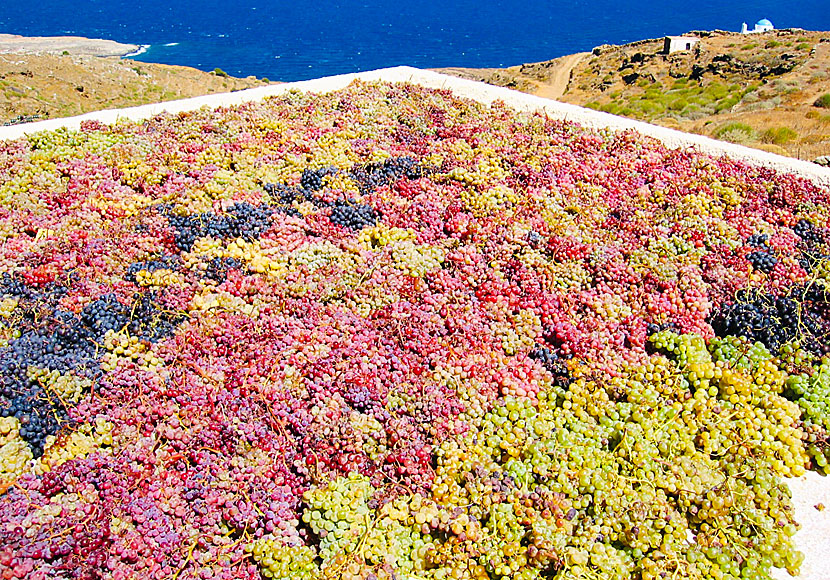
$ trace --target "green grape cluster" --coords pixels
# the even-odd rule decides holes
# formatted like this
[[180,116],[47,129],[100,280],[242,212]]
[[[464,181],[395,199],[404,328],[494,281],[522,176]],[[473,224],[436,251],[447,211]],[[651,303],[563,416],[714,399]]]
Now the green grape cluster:
[[316,552],[313,548],[306,546],[289,546],[279,539],[268,537],[263,537],[254,542],[250,548],[250,552],[260,568],[262,575],[269,579],[280,580],[311,580],[319,577],[319,568],[315,560],[317,556]]
[[655,335],[652,340],[655,345],[677,359],[678,366],[683,370],[699,420],[705,428],[699,435],[704,450],[717,456],[737,461],[761,454],[781,476],[803,476],[807,462],[802,443],[803,432],[799,426],[801,413],[798,406],[782,396],[787,373],[779,368],[769,352],[763,345],[750,343],[741,338],[713,339],[708,345],[701,339],[692,335],[679,335],[664,331]]
[[368,507],[377,492],[368,478],[353,473],[346,477],[337,478],[326,486],[311,489],[303,496],[307,506],[302,519],[319,538],[319,555],[322,560],[320,567],[327,577],[360,578],[371,572],[377,575],[384,570],[395,570],[397,574],[407,575],[427,567],[426,556],[432,539],[427,530],[423,530],[427,520],[432,521],[438,514],[437,508],[426,504],[420,494],[403,496],[380,506]]
[[796,402],[802,410],[807,443],[807,451],[821,471],[826,474],[830,474],[830,441],[828,435],[830,428],[830,361],[824,359],[817,367],[812,369],[813,375],[805,373],[790,375],[786,381],[786,388],[788,393]]
[[310,490],[303,495],[308,507],[304,513],[302,519],[320,539],[319,553],[325,562],[339,553],[355,551],[365,537],[372,522],[372,515],[367,505],[372,496],[373,489],[369,480],[353,472],[348,478],[339,478],[331,482],[325,487]]

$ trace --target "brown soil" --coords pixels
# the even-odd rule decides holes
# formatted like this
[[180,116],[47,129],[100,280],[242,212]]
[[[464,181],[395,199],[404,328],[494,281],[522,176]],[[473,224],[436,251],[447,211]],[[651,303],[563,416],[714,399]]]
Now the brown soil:
[[241,79],[204,72],[193,68],[140,62],[112,57],[105,57],[46,54],[19,54],[0,54],[0,124],[76,115],[97,110],[118,108],[216,93],[228,92],[262,85],[265,81],[250,77]]
[[645,40],[621,46],[604,45],[592,51],[540,63],[533,63],[502,69],[440,69],[445,73],[486,82],[691,132],[703,134],[805,159],[830,154],[830,109],[813,106],[817,98],[830,92],[830,32],[815,32],[794,29],[747,35],[718,31],[689,33],[702,38],[694,50],[663,55],[663,39]]

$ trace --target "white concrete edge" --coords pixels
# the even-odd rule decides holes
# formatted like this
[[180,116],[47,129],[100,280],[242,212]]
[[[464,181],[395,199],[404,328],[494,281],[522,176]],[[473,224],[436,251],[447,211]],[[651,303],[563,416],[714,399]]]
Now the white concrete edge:
[[82,121],[95,120],[107,124],[125,120],[140,121],[165,112],[176,113],[196,110],[205,107],[227,107],[282,94],[294,90],[325,93],[343,88],[356,79],[368,81],[409,82],[432,88],[448,89],[458,96],[468,98],[486,104],[499,100],[520,111],[543,111],[552,118],[571,121],[595,129],[632,130],[657,139],[670,148],[693,148],[703,153],[716,156],[725,155],[746,162],[803,177],[830,188],[830,169],[813,163],[633,120],[496,86],[406,66],[401,66],[376,70],[254,88],[230,93],[224,93],[121,109],[105,110],[68,118],[54,119],[0,128],[0,140],[13,139],[37,132],[61,128],[78,129]]

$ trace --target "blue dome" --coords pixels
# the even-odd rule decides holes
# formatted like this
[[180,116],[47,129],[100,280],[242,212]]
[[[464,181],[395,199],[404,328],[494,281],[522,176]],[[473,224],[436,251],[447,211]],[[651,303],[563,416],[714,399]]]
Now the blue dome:
[[772,27],[773,26],[770,20],[766,19],[763,19],[757,22],[757,26],[768,26]]

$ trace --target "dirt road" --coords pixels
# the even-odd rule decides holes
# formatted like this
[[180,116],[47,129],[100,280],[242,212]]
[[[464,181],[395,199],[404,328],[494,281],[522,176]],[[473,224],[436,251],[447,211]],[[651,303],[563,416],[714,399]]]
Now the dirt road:
[[539,83],[538,88],[534,93],[537,96],[552,99],[558,99],[566,92],[571,76],[572,70],[585,58],[592,53],[587,52],[582,52],[564,56],[554,60],[553,71],[549,79]]

